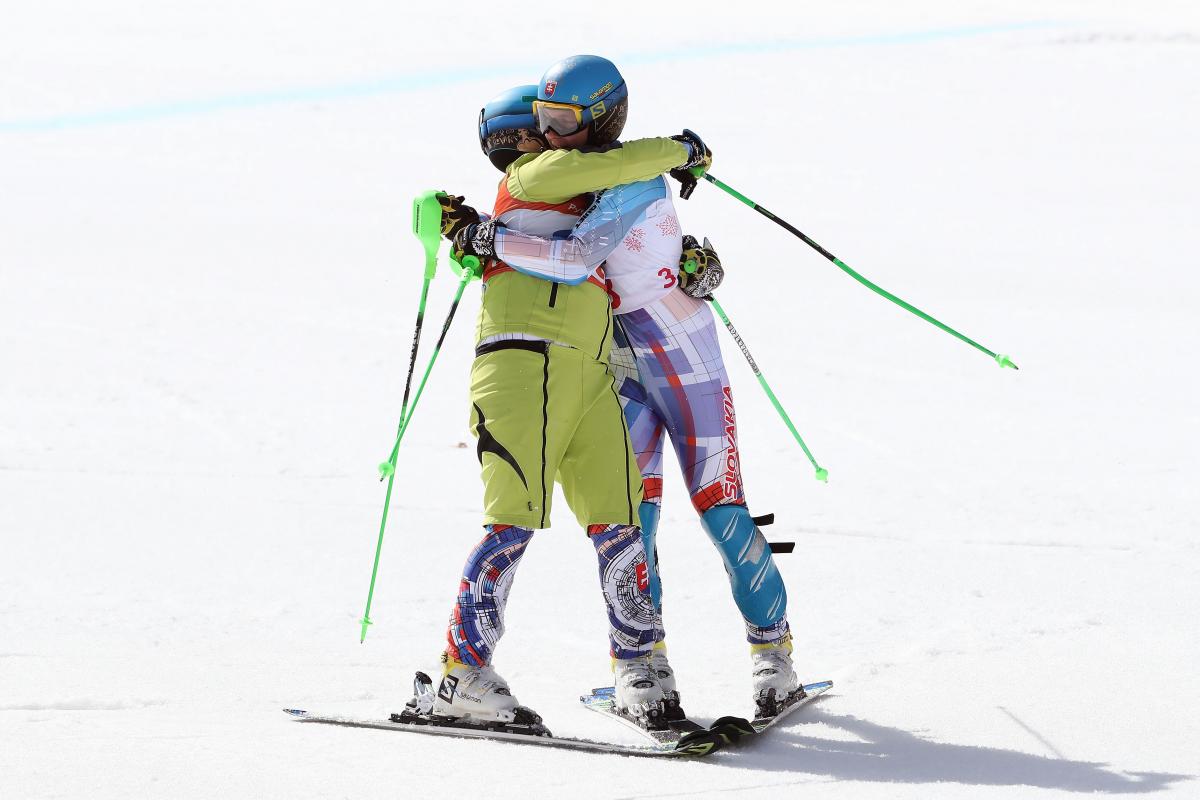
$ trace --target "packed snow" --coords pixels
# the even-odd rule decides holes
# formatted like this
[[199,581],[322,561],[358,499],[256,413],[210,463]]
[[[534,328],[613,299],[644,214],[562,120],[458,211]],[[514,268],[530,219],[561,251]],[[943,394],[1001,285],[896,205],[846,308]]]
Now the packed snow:
[[[58,0],[7,8],[0,30],[0,798],[562,797],[1065,798],[1087,793],[1199,796],[1200,387],[1195,366],[1200,298],[1200,13],[1193,2],[957,2],[824,4],[579,4],[562,8],[368,2],[69,3]],[[631,87],[627,138],[697,130],[716,153],[712,173],[801,229],[865,276],[1018,363],[1013,372],[862,287],[800,241],[707,183],[678,207],[685,231],[712,238],[727,268],[722,303],[830,478],[820,484],[729,338],[722,336],[736,400],[751,511],[777,514],[767,538],[798,543],[782,557],[801,675],[836,687],[762,742],[695,762],[668,762],[292,723],[281,707],[378,717],[403,705],[415,670],[435,671],[461,566],[480,533],[481,495],[465,397],[479,287],[470,287],[404,443],[367,641],[358,638],[384,495],[375,466],[388,455],[399,414],[423,258],[409,221],[410,199],[429,187],[450,190],[488,208],[499,176],[479,153],[474,122],[482,102],[577,51],[615,60]],[[579,707],[579,692],[609,681],[606,629],[592,551],[559,496],[551,530],[536,535],[514,586],[496,666],[556,733],[638,743],[637,735]],[[687,709],[700,721],[750,712],[748,651],[718,555],[706,540],[670,459],[660,544],[669,648]],[[433,289],[421,359],[431,351],[454,285],[444,267]]]

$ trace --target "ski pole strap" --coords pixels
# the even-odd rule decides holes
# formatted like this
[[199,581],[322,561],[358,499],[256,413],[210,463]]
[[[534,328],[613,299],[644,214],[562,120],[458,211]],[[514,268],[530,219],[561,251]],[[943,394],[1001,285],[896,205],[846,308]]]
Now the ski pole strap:
[[741,337],[714,296],[709,295],[709,300],[738,345],[760,384],[778,413],[802,449],[815,470],[816,479],[827,483],[828,471],[819,465],[788,415],[775,395]]
[[1003,368],[1019,369],[1007,355],[998,354],[938,320],[872,282],[851,268],[800,230],[710,174],[705,172],[703,178],[795,235],[864,286],[991,357]]

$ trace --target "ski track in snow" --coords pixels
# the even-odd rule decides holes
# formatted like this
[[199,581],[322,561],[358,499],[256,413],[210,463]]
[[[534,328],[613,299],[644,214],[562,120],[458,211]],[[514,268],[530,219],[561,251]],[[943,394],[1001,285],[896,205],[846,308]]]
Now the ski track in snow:
[[136,709],[165,705],[167,700],[159,699],[112,699],[78,698],[74,699],[40,702],[16,703],[0,703],[0,711],[118,711]]

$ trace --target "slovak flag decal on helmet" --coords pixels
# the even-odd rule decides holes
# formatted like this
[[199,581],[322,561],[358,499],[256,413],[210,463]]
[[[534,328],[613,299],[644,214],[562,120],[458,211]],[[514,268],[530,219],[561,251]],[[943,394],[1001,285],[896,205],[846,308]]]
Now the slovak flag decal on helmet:
[[544,90],[547,97],[552,97],[557,85],[557,81],[553,80],[546,82]]

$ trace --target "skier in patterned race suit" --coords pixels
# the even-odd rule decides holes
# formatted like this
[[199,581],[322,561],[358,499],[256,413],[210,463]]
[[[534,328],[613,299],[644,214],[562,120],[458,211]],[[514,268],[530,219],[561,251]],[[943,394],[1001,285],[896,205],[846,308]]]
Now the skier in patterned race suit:
[[[554,275],[566,281],[605,279],[612,297],[615,329],[611,363],[644,484],[644,497],[639,510],[655,605],[655,646],[651,658],[673,716],[681,715],[673,671],[666,658],[655,542],[662,492],[663,435],[669,435],[701,523],[723,559],[735,601],[743,617],[751,650],[753,694],[759,716],[772,716],[782,702],[803,692],[791,660],[792,642],[786,611],[786,590],[768,544],[748,511],[742,482],[733,398],[717,340],[713,314],[704,299],[720,282],[723,268],[706,239],[701,246],[691,236],[682,238],[667,179],[660,175],[604,190],[566,237],[524,227],[520,231],[496,228],[494,249],[510,267]],[[570,186],[597,185],[590,175],[610,153],[576,152]],[[701,266],[693,275],[681,268],[689,258]]]
[[548,527],[553,482],[558,479],[568,503],[596,548],[610,624],[610,642],[618,707],[648,725],[660,724],[664,710],[662,689],[649,661],[655,635],[654,610],[638,516],[643,486],[607,361],[613,345],[612,311],[601,274],[571,282],[556,282],[553,274],[514,270],[481,243],[499,223],[518,224],[530,231],[549,234],[573,223],[591,200],[580,193],[607,186],[629,177],[644,178],[686,165],[707,163],[705,155],[685,141],[647,138],[611,152],[583,187],[563,193],[561,175],[574,173],[572,152],[528,153],[530,138],[489,149],[485,121],[521,101],[534,87],[520,87],[490,103],[481,114],[481,142],[495,165],[505,168],[492,219],[485,219],[454,196],[443,199],[443,232],[454,241],[457,255],[479,255],[486,261],[471,385],[471,427],[476,436],[484,486],[485,536],[468,557],[448,630],[443,676],[432,712],[439,715],[513,721],[518,703],[491,664],[491,654],[503,631],[503,608],[517,565],[535,529]]

